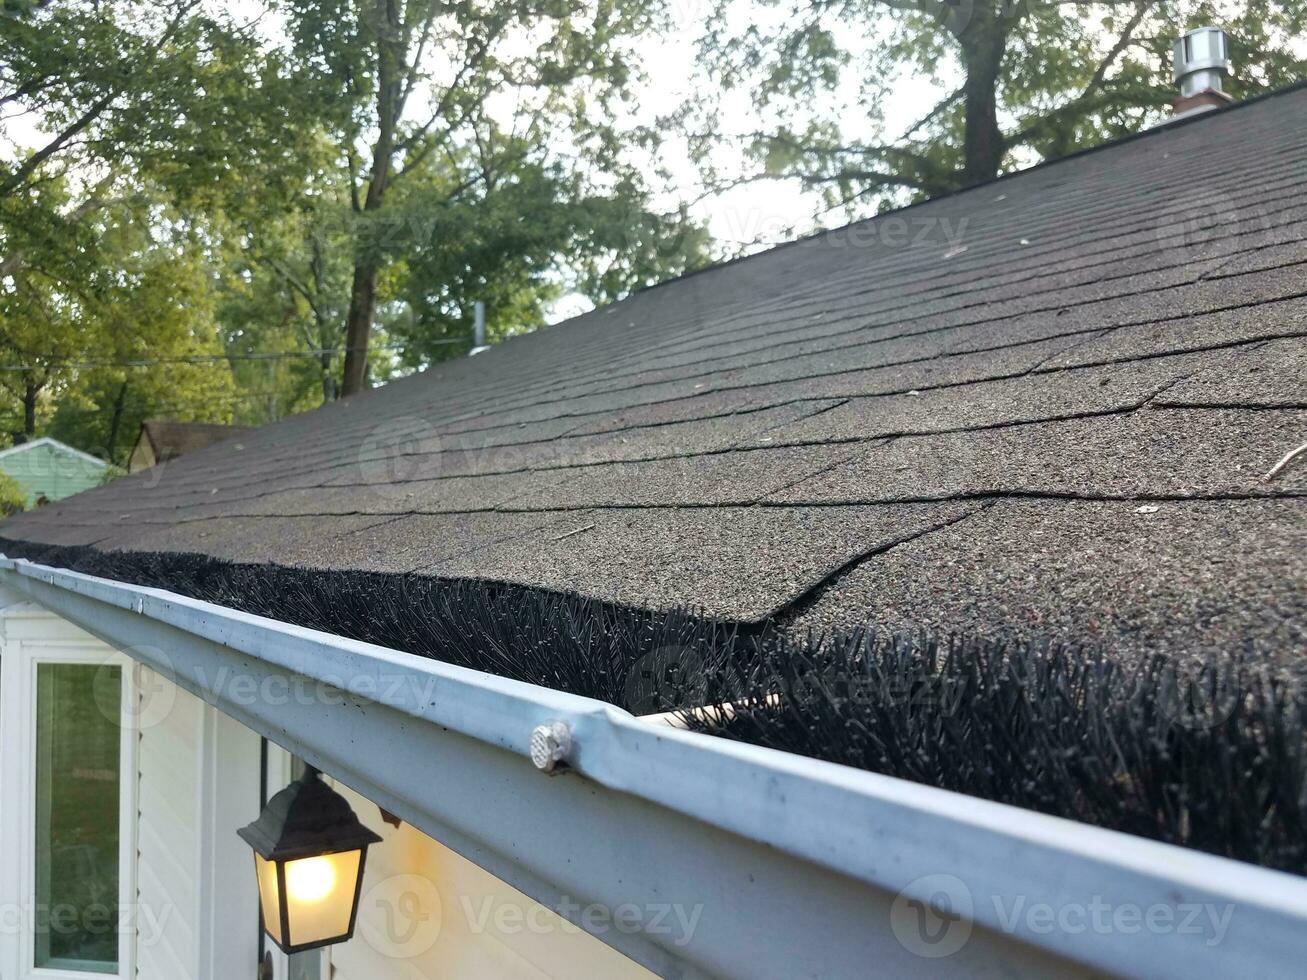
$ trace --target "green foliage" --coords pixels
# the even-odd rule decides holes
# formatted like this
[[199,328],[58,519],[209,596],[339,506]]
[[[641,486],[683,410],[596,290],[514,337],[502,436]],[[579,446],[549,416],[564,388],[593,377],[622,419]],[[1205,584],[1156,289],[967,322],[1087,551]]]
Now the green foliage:
[[219,421],[229,419],[236,399],[216,317],[215,290],[221,257],[219,223],[225,213],[253,210],[262,199],[287,195],[304,180],[294,157],[300,124],[292,118],[291,81],[245,27],[187,0],[102,4],[84,0],[39,5],[0,23],[0,101],[21,107],[39,127],[0,164],[0,390],[10,396],[0,411],[10,432],[31,435],[47,427],[67,442],[110,459],[123,459],[143,418],[158,416]]
[[142,420],[152,417],[180,417],[194,420],[229,421],[234,389],[219,337],[213,284],[205,258],[183,230],[166,235],[168,213],[151,204],[141,207],[166,219],[159,227],[150,228],[142,213],[126,207],[98,211],[83,218],[78,233],[89,233],[90,243],[73,262],[58,246],[28,250],[8,289],[0,289],[0,383],[23,412],[8,419],[12,431],[32,435],[47,419],[51,435],[114,462],[123,462]]
[[268,179],[284,171],[274,165],[283,148],[294,145],[293,89],[261,55],[258,40],[248,31],[189,0],[122,0],[108,5],[89,0],[68,0],[35,6],[29,14],[0,21],[0,97],[38,112],[44,143],[0,167],[0,194],[25,192],[50,179],[92,169],[104,175],[96,190],[129,190],[135,185],[131,178],[142,173],[198,204],[212,204],[214,191],[235,171]]
[[599,194],[561,165],[531,161],[527,150],[501,134],[481,151],[503,159],[521,155],[523,162],[513,164],[508,177],[454,198],[448,194],[448,184],[459,176],[427,172],[397,195],[393,207],[394,235],[405,243],[403,268],[398,280],[405,314],[386,321],[387,336],[403,346],[402,364],[411,365],[465,354],[472,343],[473,306],[477,300],[486,302],[488,335],[493,340],[542,325],[549,307],[567,288],[596,302],[607,302],[708,260],[707,235],[682,214],[660,215],[650,212],[643,187],[625,180]]
[[6,473],[0,471],[0,515],[7,516],[23,511],[26,506],[27,493],[18,482]]
[[116,465],[110,464],[104,470],[99,479],[99,485],[104,486],[126,475],[128,471],[124,468]]
[[[1133,133],[1165,114],[1175,93],[1170,53],[1175,40],[1186,28],[1213,23],[1227,30],[1235,73],[1227,90],[1240,99],[1283,86],[1306,76],[1307,5],[1300,0],[1106,0],[1099,2],[1007,0],[997,3],[939,3],[922,0],[771,0],[762,4],[720,0],[699,45],[706,69],[722,87],[751,92],[761,131],[741,135],[741,145],[767,175],[797,177],[823,194],[829,207],[845,206],[851,211],[937,195],[1008,170]],[[923,107],[907,131],[890,131],[884,121],[884,107],[902,96],[902,87],[925,80],[947,96]],[[712,183],[730,182],[707,163],[721,139],[715,128],[715,100],[707,97],[697,109],[702,126],[695,147]]]
[[364,280],[363,326],[371,381],[468,351],[474,301],[488,303],[492,338],[539,326],[558,297],[574,292],[600,303],[708,260],[706,235],[682,214],[654,209],[646,161],[656,148],[656,134],[619,130],[612,121],[630,114],[638,73],[633,44],[660,16],[658,7],[626,0],[452,6],[431,0],[265,0],[262,16],[243,21],[211,0],[8,2],[0,26],[0,106],[25,111],[36,127],[0,159],[0,415],[13,434],[45,432],[112,460],[122,461],[144,419],[262,422],[338,397],[348,328]]
[[[539,323],[541,310],[566,280],[570,258],[575,284],[603,299],[702,262],[701,249],[669,250],[667,228],[685,224],[680,214],[662,219],[653,213],[642,171],[626,155],[637,134],[619,131],[612,122],[633,110],[634,39],[657,23],[659,8],[635,0],[447,5],[431,0],[378,3],[368,0],[286,0],[295,66],[334,96],[322,119],[340,165],[352,220],[353,266],[343,342],[353,351],[366,349],[374,324],[406,343],[405,363],[428,362],[460,326],[467,327],[470,296],[503,305],[491,314],[495,329],[527,329]],[[625,225],[654,231],[653,243],[618,241],[596,201],[631,217]],[[345,392],[360,384],[359,364],[345,357]],[[653,149],[653,134],[640,134],[645,152]]]

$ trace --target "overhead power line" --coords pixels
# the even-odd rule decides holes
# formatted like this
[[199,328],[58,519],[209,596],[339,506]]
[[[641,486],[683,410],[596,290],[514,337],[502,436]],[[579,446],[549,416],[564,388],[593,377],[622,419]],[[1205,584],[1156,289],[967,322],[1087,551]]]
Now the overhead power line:
[[[173,357],[114,360],[82,361],[62,360],[53,355],[27,354],[40,360],[41,364],[0,365],[0,371],[19,372],[38,370],[48,367],[87,369],[111,367],[145,367],[184,364],[198,364],[237,361],[261,361],[298,358],[314,358],[326,355],[341,355],[349,352],[349,348],[342,347],[298,351],[254,352],[238,354],[190,355]],[[425,341],[424,344],[468,344],[467,338],[450,338]],[[402,350],[411,345],[395,345],[370,346],[368,350]]]

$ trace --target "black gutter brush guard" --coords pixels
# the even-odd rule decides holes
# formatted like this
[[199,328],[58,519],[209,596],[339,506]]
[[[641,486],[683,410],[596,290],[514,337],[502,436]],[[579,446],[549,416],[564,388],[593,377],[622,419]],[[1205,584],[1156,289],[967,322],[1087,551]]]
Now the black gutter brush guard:
[[824,636],[788,636],[775,625],[716,622],[683,610],[650,612],[516,585],[379,573],[299,570],[269,565],[238,565],[196,555],[120,552],[0,541],[4,554],[131,584],[154,587],[273,619],[616,704],[639,715],[677,710],[692,729],[863,769],[1301,874],[1307,871],[1307,669],[1276,665],[1257,650],[1234,651],[1218,663],[1180,663],[1162,656],[1124,662],[1101,647],[914,635],[886,638],[871,630]]

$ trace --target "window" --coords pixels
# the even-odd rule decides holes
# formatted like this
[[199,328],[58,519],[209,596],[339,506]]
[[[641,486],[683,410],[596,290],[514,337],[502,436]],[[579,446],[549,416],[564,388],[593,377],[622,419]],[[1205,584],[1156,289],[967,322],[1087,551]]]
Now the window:
[[137,734],[132,727],[130,707],[136,691],[133,662],[65,621],[27,604],[6,607],[0,617],[0,977],[4,980],[94,980],[105,977],[135,977],[134,811]]
[[118,972],[121,757],[120,742],[122,667],[40,662],[37,666],[36,717],[34,967],[111,974]]

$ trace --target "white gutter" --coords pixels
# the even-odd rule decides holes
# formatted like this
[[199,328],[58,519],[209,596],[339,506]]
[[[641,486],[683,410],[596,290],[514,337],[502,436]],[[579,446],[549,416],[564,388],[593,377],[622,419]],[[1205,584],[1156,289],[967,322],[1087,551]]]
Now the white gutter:
[[[664,976],[834,977],[867,975],[1039,976],[1093,972],[1158,977],[1296,974],[1307,952],[1307,880],[878,775],[640,721],[612,706],[239,612],[167,593],[0,557],[0,582],[85,628],[292,751]],[[550,779],[528,761],[533,730],[560,721],[570,730],[569,773]],[[919,919],[916,904],[941,898],[954,915]],[[583,913],[591,903],[620,912],[623,929]],[[678,913],[695,928],[671,928]]]

